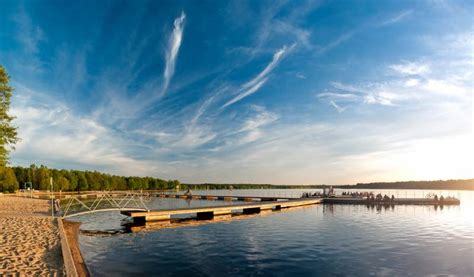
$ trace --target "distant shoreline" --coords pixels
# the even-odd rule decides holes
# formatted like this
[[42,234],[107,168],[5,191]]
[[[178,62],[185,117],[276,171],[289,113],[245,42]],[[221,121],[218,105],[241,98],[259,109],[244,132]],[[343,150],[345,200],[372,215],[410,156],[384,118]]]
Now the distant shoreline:
[[[387,182],[360,183],[352,185],[332,185],[333,188],[344,189],[387,189],[428,190],[474,190],[474,179],[464,179],[460,180],[446,180],[424,181],[409,181]],[[284,185],[262,184],[217,184],[213,183],[193,184],[186,183],[188,184],[182,184],[183,187],[188,187],[194,189],[274,189],[319,189],[331,187],[331,185],[319,184],[321,185]]]

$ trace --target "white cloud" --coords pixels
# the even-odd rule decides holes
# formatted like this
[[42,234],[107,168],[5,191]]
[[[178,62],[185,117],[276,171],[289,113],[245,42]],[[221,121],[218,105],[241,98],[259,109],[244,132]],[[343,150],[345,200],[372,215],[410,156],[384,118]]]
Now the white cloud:
[[405,10],[391,18],[388,19],[381,24],[384,25],[389,25],[394,24],[400,21],[406,17],[412,14],[413,12],[413,10]]
[[[111,130],[91,118],[75,115],[67,106],[40,92],[31,90],[20,84],[16,84],[16,91],[12,105],[12,115],[16,116],[15,123],[18,127],[21,140],[18,144],[16,151],[12,153],[12,161],[25,166],[32,163],[43,164],[53,167],[66,168],[101,169],[112,173],[124,175],[148,175],[156,172],[158,161],[138,160],[126,154],[123,150],[136,143],[131,143],[118,136]],[[168,167],[160,165],[161,172],[165,172]]]
[[411,79],[406,80],[404,84],[407,87],[413,87],[417,86],[420,82],[420,80],[419,79],[409,78]]
[[352,38],[352,37],[360,31],[360,29],[355,29],[342,34],[341,35],[331,42],[324,46],[319,48],[317,52],[319,54],[323,54],[328,51],[331,50],[336,47]]
[[330,103],[336,110],[339,113],[341,113],[345,111],[347,107],[341,107],[335,103],[335,102],[331,100]]
[[303,74],[298,72],[298,73],[295,74],[295,77],[299,79],[303,79],[303,80],[308,78]]
[[349,100],[356,100],[359,96],[355,94],[347,93],[334,93],[327,92],[323,93],[317,94],[318,98],[328,98],[332,99]]
[[253,110],[257,113],[254,117],[247,119],[246,121],[242,127],[238,132],[253,131],[263,126],[267,125],[276,121],[280,117],[276,114],[268,111],[263,107],[254,105],[253,107],[252,105]]
[[420,75],[425,74],[430,72],[430,67],[428,64],[413,62],[406,62],[399,64],[391,65],[390,68],[398,73],[409,75]]
[[238,95],[224,104],[221,108],[224,108],[235,103],[252,94],[259,90],[268,79],[268,75],[278,64],[286,53],[292,50],[297,44],[293,44],[292,46],[288,48],[285,46],[274,53],[272,61],[267,65],[263,71],[259,73],[256,77],[246,83],[242,85],[238,92]]
[[31,19],[27,14],[24,8],[25,7],[21,7],[19,13],[14,16],[14,19],[17,23],[19,27],[19,32],[17,33],[17,37],[18,41],[22,44],[26,53],[31,54],[37,54],[39,50],[38,44],[46,39],[43,31],[38,25],[34,25]]
[[472,92],[472,86],[471,88],[463,86],[458,85],[454,82],[447,80],[446,80],[429,79],[422,83],[420,87],[428,92],[451,95],[462,95],[467,93]]
[[262,78],[264,79],[258,81],[257,83],[252,86],[247,88],[243,88],[243,87],[239,90],[240,92],[237,96],[225,103],[222,107],[222,108],[226,108],[226,107],[231,105],[254,93],[260,89],[265,83],[268,79],[269,78]]
[[163,94],[165,94],[171,80],[174,74],[176,61],[178,55],[179,49],[181,45],[185,19],[186,15],[182,12],[181,16],[175,19],[174,24],[174,28],[169,41],[169,44],[166,55],[166,60],[165,69],[163,75],[164,80],[163,89]]

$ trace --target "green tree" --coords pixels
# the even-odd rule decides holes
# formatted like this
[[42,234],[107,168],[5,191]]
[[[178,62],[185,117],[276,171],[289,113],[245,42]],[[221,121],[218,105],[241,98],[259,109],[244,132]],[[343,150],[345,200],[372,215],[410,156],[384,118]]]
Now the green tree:
[[10,192],[12,193],[19,188],[19,185],[14,171],[12,168],[4,167],[0,167],[0,191],[5,192]]
[[70,188],[71,191],[76,191],[78,187],[78,178],[74,171],[69,171],[67,175],[67,179],[69,180]]
[[85,172],[81,171],[76,171],[77,179],[77,190],[80,191],[85,191],[89,189],[87,179],[85,175]]
[[18,142],[17,127],[13,126],[12,122],[14,118],[8,114],[10,106],[11,98],[13,92],[13,88],[9,84],[9,77],[4,67],[0,65],[0,166],[6,166],[8,162],[8,156],[10,149],[15,149],[14,145]]
[[38,184],[40,190],[50,190],[50,179],[51,175],[50,171],[46,166],[42,165],[37,169],[35,173],[35,177],[36,177],[35,183]]
[[60,176],[57,180],[55,184],[55,189],[58,190],[66,191],[70,189],[70,184],[68,179],[63,176]]
[[29,178],[28,168],[24,168],[19,166],[17,166],[13,168],[13,169],[15,173],[17,181],[18,181],[19,185],[20,188],[24,188],[25,183],[30,181]]

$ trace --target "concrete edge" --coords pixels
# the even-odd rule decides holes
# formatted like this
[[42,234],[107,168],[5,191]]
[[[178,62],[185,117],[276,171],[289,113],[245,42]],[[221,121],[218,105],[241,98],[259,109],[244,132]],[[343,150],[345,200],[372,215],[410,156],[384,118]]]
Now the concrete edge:
[[58,227],[60,235],[61,246],[63,259],[66,272],[67,276],[72,277],[79,277],[79,276],[74,260],[66,233],[63,224],[63,219],[59,218],[57,219],[58,225]]

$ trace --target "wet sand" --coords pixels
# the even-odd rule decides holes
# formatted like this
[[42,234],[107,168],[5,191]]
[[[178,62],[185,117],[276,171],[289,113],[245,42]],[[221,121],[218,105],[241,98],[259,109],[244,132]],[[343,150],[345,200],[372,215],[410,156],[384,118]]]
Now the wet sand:
[[23,276],[63,276],[64,272],[60,241],[57,226],[50,218],[48,201],[44,200],[23,198],[11,196],[0,196],[0,276],[4,275]]

